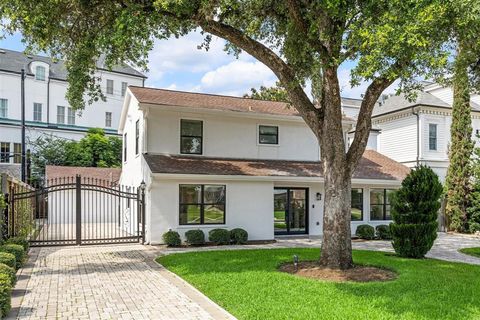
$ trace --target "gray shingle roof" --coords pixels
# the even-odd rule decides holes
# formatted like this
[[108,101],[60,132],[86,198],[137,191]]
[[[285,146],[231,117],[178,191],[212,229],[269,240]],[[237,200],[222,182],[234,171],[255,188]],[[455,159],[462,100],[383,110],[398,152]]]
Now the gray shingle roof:
[[[26,55],[22,52],[5,49],[0,49],[0,70],[11,72],[20,73],[22,67],[30,75],[29,64],[34,61],[41,61],[50,65],[50,77],[55,79],[66,80],[67,76],[67,72],[63,61],[54,62],[51,58],[37,55]],[[116,66],[112,68],[111,72],[120,73],[145,78],[145,77],[142,73],[127,65],[123,65],[121,66]],[[98,69],[110,71],[104,66],[104,59],[102,56],[97,62]]]
[[416,100],[411,102],[412,101],[407,100],[404,94],[396,95],[390,97],[381,105],[382,106],[378,105],[373,109],[373,117],[388,113],[419,105],[431,106],[444,107],[450,108],[451,106],[442,100],[427,92],[419,91]]

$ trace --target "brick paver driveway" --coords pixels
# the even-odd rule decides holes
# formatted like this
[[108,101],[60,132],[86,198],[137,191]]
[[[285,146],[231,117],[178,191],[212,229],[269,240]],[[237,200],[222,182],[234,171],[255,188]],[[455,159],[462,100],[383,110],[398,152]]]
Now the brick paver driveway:
[[18,281],[24,281],[26,289],[23,299],[17,298],[21,306],[13,309],[10,318],[27,319],[227,319],[232,317],[182,280],[155,263],[153,259],[157,254],[156,249],[139,245],[111,245],[105,246],[63,247],[53,248],[33,248],[30,253],[33,257],[24,272],[28,279]]

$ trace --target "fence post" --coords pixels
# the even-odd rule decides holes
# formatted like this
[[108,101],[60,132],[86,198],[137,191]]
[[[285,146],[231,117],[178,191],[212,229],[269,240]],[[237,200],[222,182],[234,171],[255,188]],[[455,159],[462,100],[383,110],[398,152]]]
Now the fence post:
[[81,179],[80,175],[76,175],[76,243],[77,245],[81,245]]
[[8,223],[10,227],[7,236],[11,237],[15,236],[15,201],[14,197],[15,193],[15,188],[13,184],[10,188],[9,199],[9,214]]
[[141,201],[141,212],[142,230],[142,244],[145,244],[145,193],[146,185],[144,181],[142,181],[141,185],[140,183]]

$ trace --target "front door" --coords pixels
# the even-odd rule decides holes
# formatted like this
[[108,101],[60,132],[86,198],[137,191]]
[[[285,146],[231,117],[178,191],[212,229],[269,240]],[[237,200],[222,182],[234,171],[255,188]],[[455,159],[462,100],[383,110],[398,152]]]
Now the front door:
[[307,234],[308,230],[307,226],[308,220],[308,188],[274,188],[274,231],[276,235],[285,234]]

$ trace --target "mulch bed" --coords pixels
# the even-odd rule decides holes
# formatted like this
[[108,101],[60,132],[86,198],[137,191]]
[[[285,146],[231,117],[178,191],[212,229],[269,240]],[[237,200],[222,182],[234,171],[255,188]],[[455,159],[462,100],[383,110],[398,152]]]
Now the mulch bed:
[[318,265],[318,263],[314,261],[307,261],[303,262],[299,262],[297,270],[296,271],[293,263],[282,264],[279,268],[280,271],[307,278],[337,282],[344,282],[348,281],[359,282],[386,281],[392,280],[397,277],[396,273],[392,271],[380,268],[368,266],[362,266],[358,265],[351,269],[344,270],[340,270],[323,267]]

